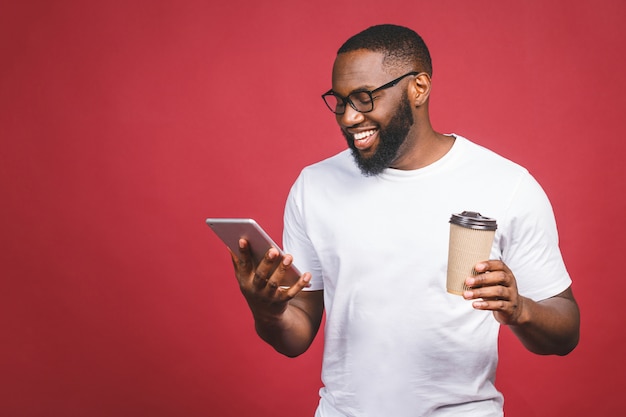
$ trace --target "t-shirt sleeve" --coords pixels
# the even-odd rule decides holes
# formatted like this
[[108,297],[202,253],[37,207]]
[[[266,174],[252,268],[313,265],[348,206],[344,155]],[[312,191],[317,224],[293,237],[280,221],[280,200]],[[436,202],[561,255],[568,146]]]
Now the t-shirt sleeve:
[[293,256],[294,263],[301,273],[308,272],[312,274],[311,286],[303,290],[323,290],[323,284],[321,264],[312,243],[307,234],[304,220],[305,212],[302,204],[304,188],[303,185],[304,180],[302,173],[291,188],[286,204],[284,216],[283,243],[285,252]]
[[567,289],[571,284],[571,279],[566,269],[560,250],[556,223],[552,207],[547,196],[542,188],[530,174],[526,173],[520,180],[511,200],[504,222],[502,235],[500,239],[500,248],[503,260],[511,270],[516,278],[520,294],[537,301],[552,297]]

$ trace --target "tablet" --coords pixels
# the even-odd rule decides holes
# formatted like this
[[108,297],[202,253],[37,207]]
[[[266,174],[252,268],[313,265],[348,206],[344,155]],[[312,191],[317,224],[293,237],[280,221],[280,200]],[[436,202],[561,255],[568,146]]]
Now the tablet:
[[[250,218],[207,218],[206,223],[236,256],[239,252],[239,239],[243,238],[247,240],[250,248],[253,260],[257,266],[262,260],[266,252],[272,247],[276,248],[282,256],[284,253],[282,250],[261,227],[256,221]],[[294,284],[299,278],[301,274],[297,268],[292,264],[280,285],[284,287],[288,287]]]

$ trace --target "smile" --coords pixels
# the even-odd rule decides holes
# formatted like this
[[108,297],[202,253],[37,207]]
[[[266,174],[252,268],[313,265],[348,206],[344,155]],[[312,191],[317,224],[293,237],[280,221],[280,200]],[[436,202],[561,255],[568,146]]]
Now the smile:
[[354,139],[355,140],[360,141],[365,139],[371,136],[376,133],[376,130],[368,130],[368,131],[356,133],[353,135]]

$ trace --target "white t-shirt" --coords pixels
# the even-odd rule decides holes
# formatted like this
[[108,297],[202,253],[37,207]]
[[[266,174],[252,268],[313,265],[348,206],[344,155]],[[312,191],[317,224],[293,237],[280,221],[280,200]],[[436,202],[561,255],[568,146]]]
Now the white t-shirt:
[[544,192],[526,169],[457,135],[455,144],[443,158],[425,168],[409,171],[387,169],[380,176],[367,177],[362,175],[348,150],[304,169],[293,186],[286,205],[283,244],[301,271],[310,271],[313,276],[311,290],[324,290],[326,318],[321,397],[316,417],[502,416],[503,398],[494,386],[499,325],[490,312],[474,310],[469,302],[445,289],[450,215],[470,210],[497,220],[498,225],[490,259],[502,259],[515,274],[521,294],[535,300],[549,298],[567,289],[571,283],[558,247],[558,237],[552,208]]

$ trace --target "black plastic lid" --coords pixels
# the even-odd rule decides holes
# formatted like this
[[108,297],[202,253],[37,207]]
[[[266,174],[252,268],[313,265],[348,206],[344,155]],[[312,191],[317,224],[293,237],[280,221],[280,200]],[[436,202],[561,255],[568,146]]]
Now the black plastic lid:
[[497,224],[495,219],[490,218],[482,216],[479,212],[464,211],[459,214],[452,214],[452,217],[450,219],[450,223],[458,225],[463,227],[480,230],[497,230]]

